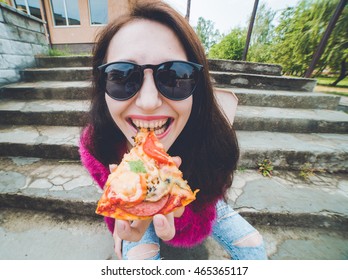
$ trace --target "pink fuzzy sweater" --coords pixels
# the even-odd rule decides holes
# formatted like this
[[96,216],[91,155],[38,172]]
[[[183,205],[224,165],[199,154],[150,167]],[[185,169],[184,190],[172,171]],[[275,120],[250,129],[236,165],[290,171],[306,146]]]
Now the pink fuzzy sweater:
[[[216,214],[215,203],[209,203],[211,204],[204,203],[204,207],[200,207],[202,212],[193,211],[192,204],[186,206],[183,215],[179,218],[175,218],[175,224],[176,232],[175,236],[172,240],[165,242],[170,245],[180,247],[191,247],[200,244],[207,236],[211,234],[212,228],[216,218]],[[89,142],[88,134],[85,130],[82,134],[80,141],[80,146],[79,150],[82,163],[99,186],[103,189],[108,177],[110,173],[109,168],[101,163],[92,155],[90,153],[84,144]],[[113,218],[105,217],[105,221],[110,231],[113,232],[115,220]],[[197,200],[193,203],[199,203]]]

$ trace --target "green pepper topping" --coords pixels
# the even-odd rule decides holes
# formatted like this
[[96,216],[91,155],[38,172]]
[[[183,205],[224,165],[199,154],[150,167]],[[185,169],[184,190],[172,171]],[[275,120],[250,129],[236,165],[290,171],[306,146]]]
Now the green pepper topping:
[[135,173],[146,173],[146,170],[144,165],[142,161],[140,160],[136,160],[138,161],[129,161],[128,163],[130,167],[130,170]]

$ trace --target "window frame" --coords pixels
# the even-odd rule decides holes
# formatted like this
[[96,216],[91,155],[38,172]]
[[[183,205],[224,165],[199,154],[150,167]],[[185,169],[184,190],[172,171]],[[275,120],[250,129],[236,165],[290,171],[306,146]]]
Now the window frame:
[[[108,17],[108,13],[107,14],[107,19],[106,23],[97,24],[93,24],[92,21],[91,6],[90,1],[92,0],[88,0],[88,6],[89,22],[90,26],[103,26],[107,25],[109,20]],[[106,7],[108,12],[108,9],[108,1],[105,2],[107,2],[107,6]]]
[[[57,28],[68,28],[81,27],[81,22],[80,11],[78,8],[79,14],[79,20],[80,24],[78,25],[70,25],[69,22],[68,12],[67,8],[66,3],[67,0],[59,0],[63,2],[64,11],[65,15],[64,16],[66,24],[64,25],[56,25],[56,22],[54,17],[54,13],[52,0],[49,1],[50,7],[50,9],[52,17],[52,22],[54,27]],[[77,0],[76,0],[78,5],[79,3],[79,1]]]
[[[42,14],[40,2],[39,2],[40,18],[35,15],[32,15],[30,9],[29,5],[28,0],[22,0],[24,1],[25,9],[27,11],[23,11],[25,13],[29,15],[30,16],[37,18],[41,20],[43,20],[42,18]],[[17,5],[18,5],[16,1],[14,0],[11,1],[13,7],[20,11],[22,11],[21,9],[18,9]]]

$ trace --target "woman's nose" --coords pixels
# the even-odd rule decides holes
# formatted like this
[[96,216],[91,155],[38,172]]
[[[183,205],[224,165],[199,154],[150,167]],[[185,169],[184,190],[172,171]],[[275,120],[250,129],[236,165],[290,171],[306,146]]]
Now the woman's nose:
[[153,73],[153,71],[149,69],[145,69],[147,70],[144,70],[144,74],[143,83],[137,95],[136,100],[136,105],[141,108],[145,111],[152,111],[156,109],[162,105],[162,102],[161,95],[157,88],[155,84]]

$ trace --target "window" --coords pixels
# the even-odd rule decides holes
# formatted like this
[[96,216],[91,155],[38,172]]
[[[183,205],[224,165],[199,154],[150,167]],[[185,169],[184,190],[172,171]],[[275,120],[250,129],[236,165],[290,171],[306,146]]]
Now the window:
[[91,25],[94,25],[107,24],[108,20],[108,0],[89,0],[90,20]]
[[78,0],[51,0],[51,4],[54,22],[56,27],[57,26],[67,26],[80,25],[80,17],[79,13]]
[[38,0],[14,0],[15,7],[19,10],[28,14],[29,15],[34,16],[40,19],[42,19],[41,15],[40,6],[40,1]]

